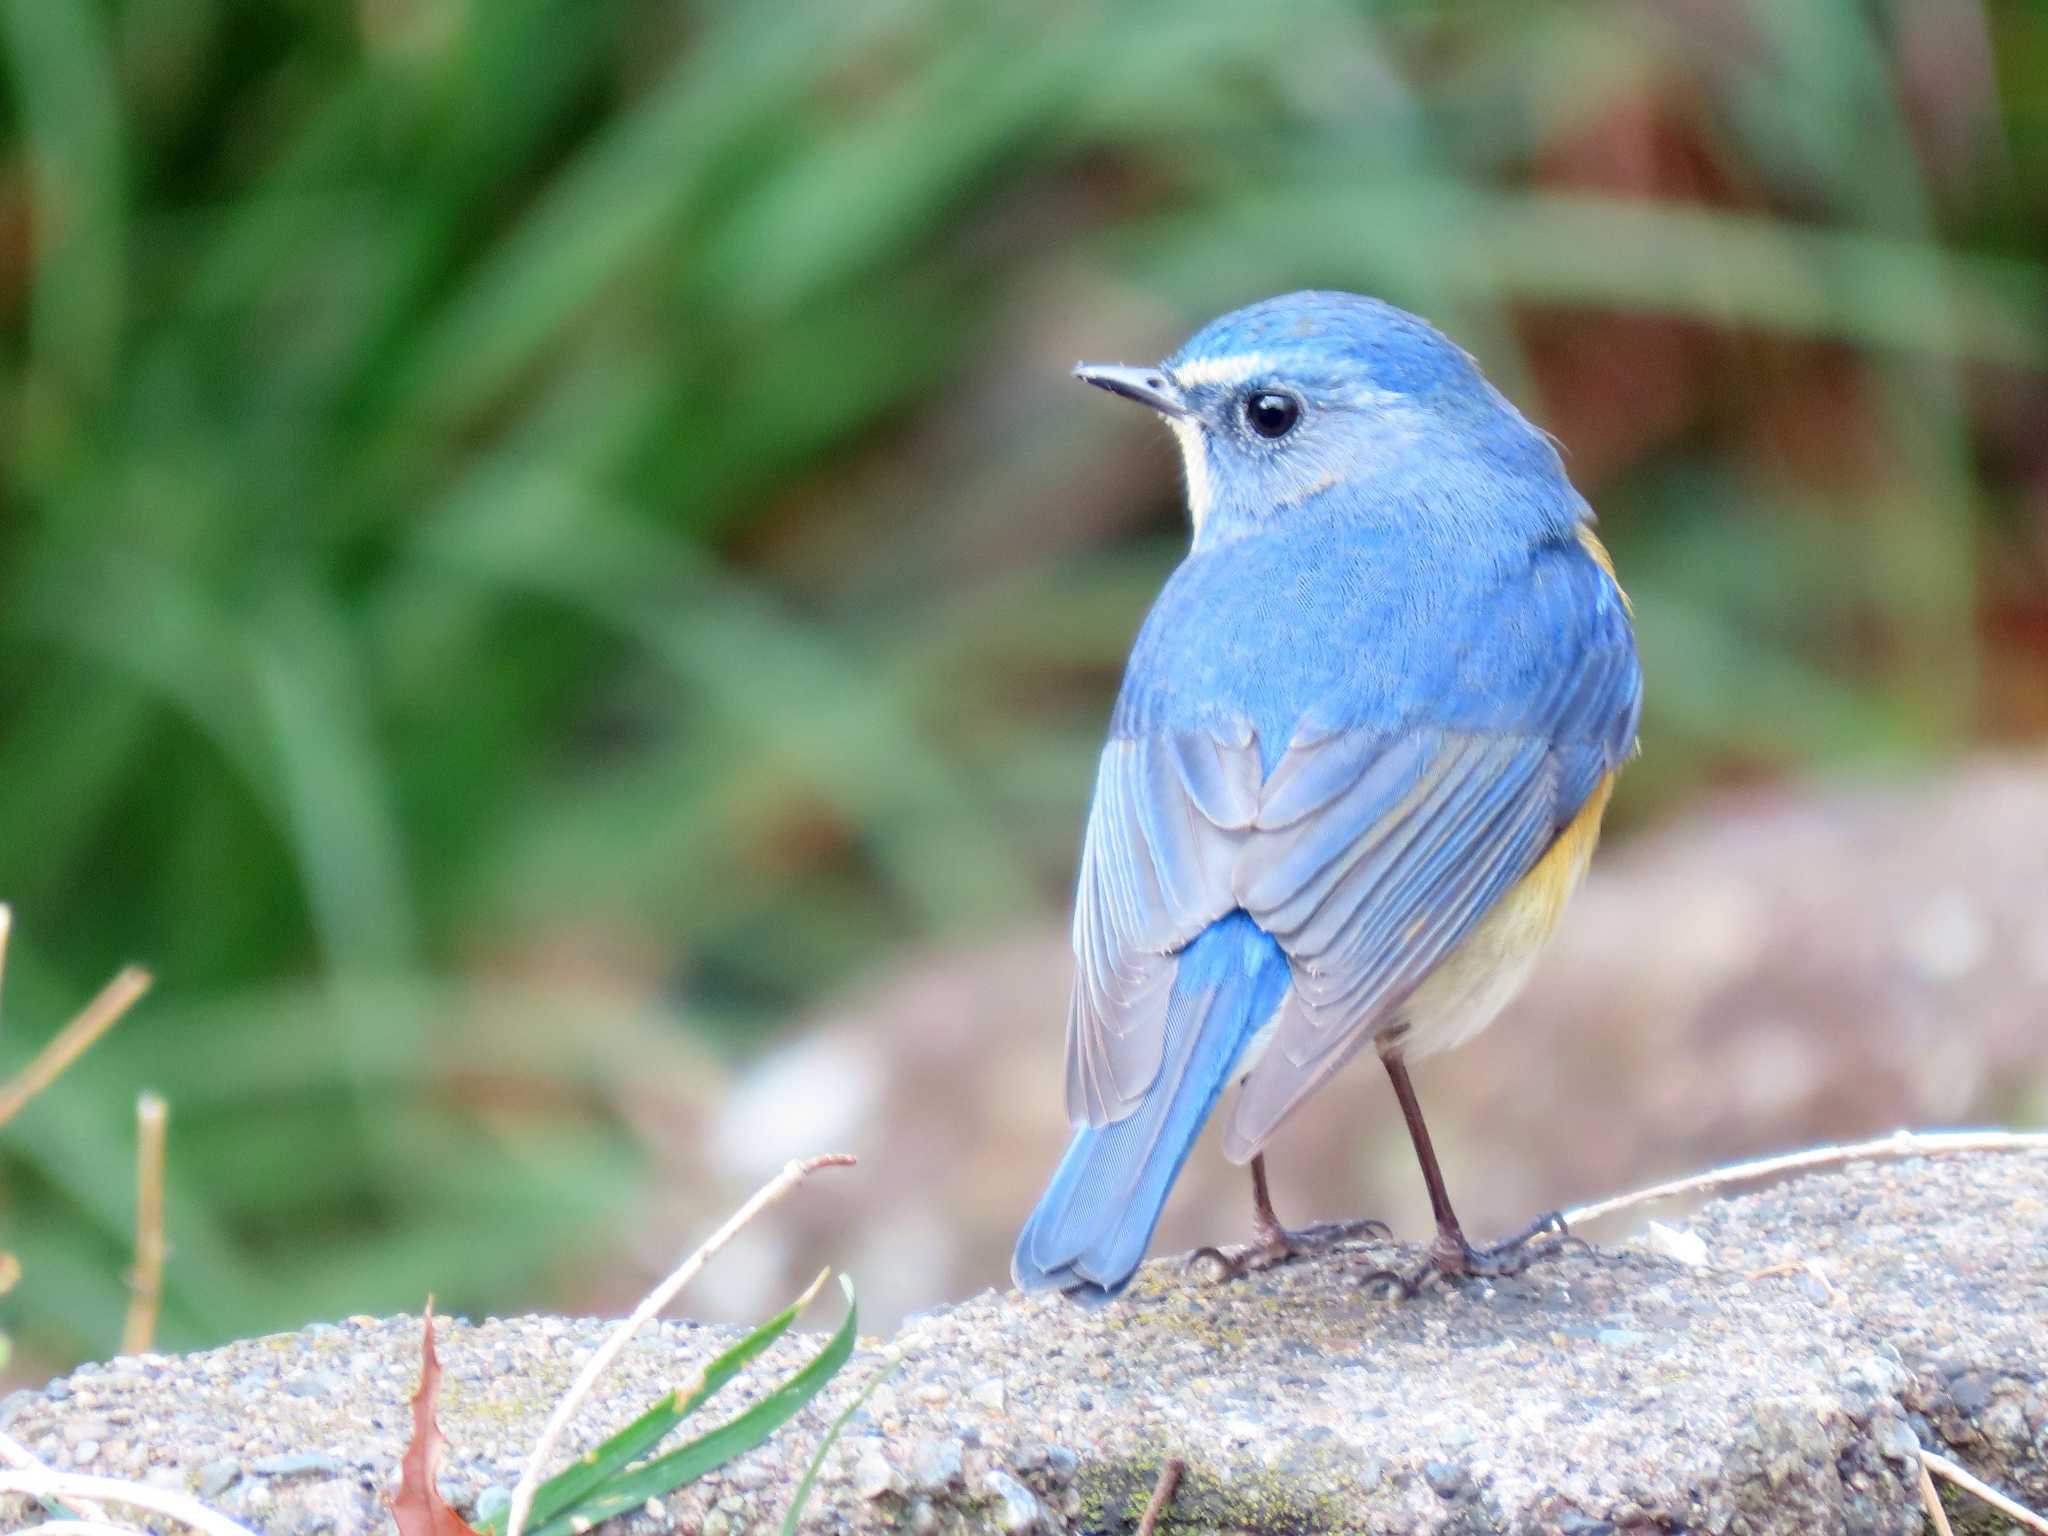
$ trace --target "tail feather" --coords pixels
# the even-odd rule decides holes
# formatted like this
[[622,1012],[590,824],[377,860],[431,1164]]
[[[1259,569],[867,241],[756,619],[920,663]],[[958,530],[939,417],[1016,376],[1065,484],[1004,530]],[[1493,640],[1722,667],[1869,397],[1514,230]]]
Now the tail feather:
[[1286,962],[1276,943],[1240,911],[1213,923],[1184,950],[1169,1000],[1162,1067],[1141,1103],[1126,1118],[1102,1127],[1080,1127],[1018,1240],[1011,1272],[1024,1289],[1059,1288],[1087,1303],[1105,1301],[1125,1288],[1148,1247],[1170,1189],[1245,1047],[1276,1008],[1289,980]]

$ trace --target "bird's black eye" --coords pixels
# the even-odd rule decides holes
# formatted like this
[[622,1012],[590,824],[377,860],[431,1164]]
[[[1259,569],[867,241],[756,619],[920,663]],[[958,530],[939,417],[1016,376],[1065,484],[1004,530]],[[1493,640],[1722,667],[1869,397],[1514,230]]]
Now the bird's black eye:
[[1243,409],[1246,421],[1254,432],[1267,439],[1276,439],[1286,436],[1296,425],[1302,412],[1299,402],[1289,395],[1275,391],[1258,391],[1246,396]]

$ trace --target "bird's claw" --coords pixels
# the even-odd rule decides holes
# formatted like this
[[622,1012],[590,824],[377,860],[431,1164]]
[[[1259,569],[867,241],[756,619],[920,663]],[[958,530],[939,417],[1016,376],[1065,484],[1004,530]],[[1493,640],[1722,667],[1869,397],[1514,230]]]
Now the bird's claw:
[[1273,1228],[1259,1233],[1251,1244],[1229,1250],[1208,1246],[1193,1251],[1186,1260],[1188,1269],[1205,1284],[1219,1285],[1284,1265],[1296,1259],[1327,1252],[1347,1242],[1368,1238],[1381,1241],[1391,1239],[1391,1228],[1375,1218],[1341,1222],[1322,1222],[1298,1229]]
[[1362,1276],[1359,1283],[1378,1299],[1397,1302],[1410,1299],[1435,1282],[1467,1278],[1497,1279],[1518,1276],[1539,1260],[1575,1251],[1591,1252],[1591,1245],[1569,1231],[1561,1213],[1553,1211],[1541,1216],[1525,1230],[1509,1238],[1483,1248],[1473,1248],[1460,1237],[1450,1242],[1448,1234],[1440,1234],[1422,1265],[1407,1274],[1381,1267]]

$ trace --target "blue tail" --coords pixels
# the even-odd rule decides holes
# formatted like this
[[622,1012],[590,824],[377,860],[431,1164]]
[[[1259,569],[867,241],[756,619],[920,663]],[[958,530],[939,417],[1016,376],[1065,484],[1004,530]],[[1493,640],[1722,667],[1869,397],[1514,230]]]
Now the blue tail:
[[1123,1121],[1079,1129],[1017,1242],[1011,1273],[1021,1289],[1059,1288],[1085,1303],[1103,1303],[1126,1287],[1147,1249],[1170,1189],[1245,1047],[1276,1008],[1290,978],[1280,947],[1240,911],[1207,927],[1182,953],[1169,999],[1161,1071],[1143,1100]]

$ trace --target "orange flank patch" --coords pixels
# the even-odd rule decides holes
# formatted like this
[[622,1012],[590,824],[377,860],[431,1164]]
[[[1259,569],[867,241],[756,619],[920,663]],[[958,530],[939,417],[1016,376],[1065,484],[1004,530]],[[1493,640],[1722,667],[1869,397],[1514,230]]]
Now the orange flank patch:
[[1403,1004],[1396,1017],[1408,1030],[1403,1049],[1411,1058],[1453,1048],[1484,1030],[1520,989],[1536,958],[1553,933],[1590,860],[1614,777],[1609,773],[1595,787],[1586,802],[1529,872],[1508,890]]
[[1555,927],[1588,866],[1599,837],[1602,820],[1612,792],[1615,774],[1611,771],[1600,779],[1575,817],[1557,836],[1550,848],[1509,895],[1527,911],[1531,926],[1546,937]]
[[[1621,587],[1611,555],[1590,524],[1580,523],[1577,529],[1577,539],[1588,554],[1613,583],[1624,604],[1625,609],[1632,615],[1632,603],[1625,590]],[[1604,793],[1595,797],[1604,805]]]

